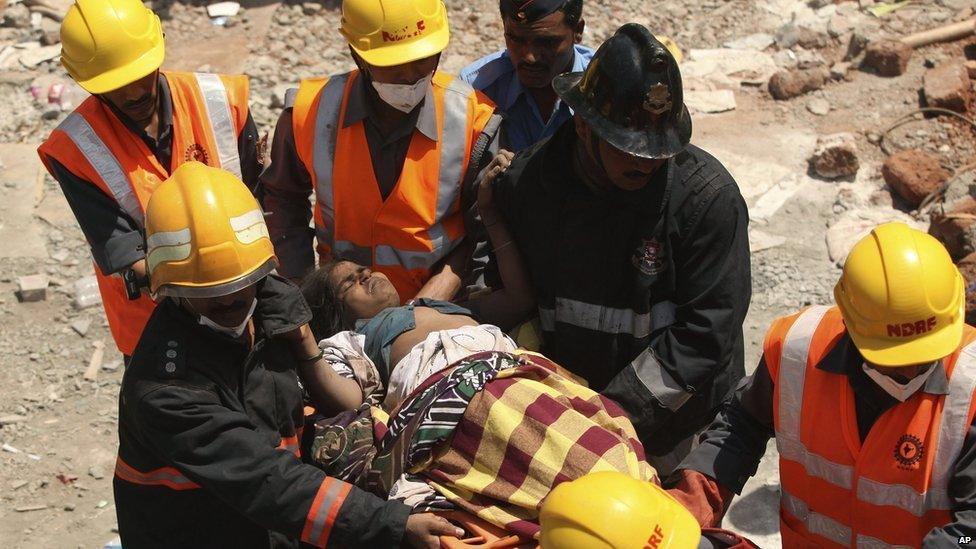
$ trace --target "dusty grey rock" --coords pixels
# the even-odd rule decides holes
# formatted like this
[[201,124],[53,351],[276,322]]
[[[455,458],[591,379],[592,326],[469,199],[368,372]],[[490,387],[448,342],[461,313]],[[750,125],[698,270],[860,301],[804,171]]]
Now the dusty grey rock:
[[819,176],[826,179],[836,179],[854,176],[860,167],[857,151],[856,141],[854,135],[849,133],[840,133],[822,136],[818,140],[816,149],[810,160],[811,169]]
[[43,274],[32,275],[19,277],[18,282],[18,297],[21,302],[36,302],[46,300],[46,293],[49,282],[48,276]]

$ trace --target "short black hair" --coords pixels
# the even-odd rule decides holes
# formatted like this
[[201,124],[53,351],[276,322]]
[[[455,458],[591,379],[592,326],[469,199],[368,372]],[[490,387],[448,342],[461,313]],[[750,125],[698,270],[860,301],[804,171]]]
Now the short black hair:
[[342,261],[337,260],[325,264],[307,275],[301,283],[301,291],[312,312],[312,318],[309,325],[317,341],[331,337],[342,331],[354,329],[352,324],[348,321],[344,306],[336,293],[336,289],[329,282],[329,277],[335,269]]
[[[565,16],[565,21],[568,26],[575,27],[582,18],[583,0],[568,0],[556,11],[562,11]],[[506,16],[505,10],[501,2],[499,5],[502,16]]]

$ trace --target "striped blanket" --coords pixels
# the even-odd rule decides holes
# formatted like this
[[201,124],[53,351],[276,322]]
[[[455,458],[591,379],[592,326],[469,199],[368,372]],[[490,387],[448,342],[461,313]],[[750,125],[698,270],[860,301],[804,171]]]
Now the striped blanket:
[[649,481],[656,475],[644,458],[643,449],[626,415],[615,403],[559,374],[559,367],[538,354],[489,352],[473,355],[426,381],[392,414],[365,405],[360,410],[317,423],[311,451],[313,461],[333,475],[355,483],[383,497],[399,498],[419,511],[459,508],[509,531],[531,539],[538,533],[538,506],[555,485],[595,471],[616,470]]

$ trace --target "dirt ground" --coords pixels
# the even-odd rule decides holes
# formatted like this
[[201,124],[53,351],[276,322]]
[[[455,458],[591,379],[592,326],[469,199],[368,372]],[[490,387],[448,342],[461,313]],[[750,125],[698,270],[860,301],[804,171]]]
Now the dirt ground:
[[[809,304],[829,303],[839,271],[827,248],[844,250],[871,222],[899,219],[927,226],[925,215],[916,215],[886,187],[879,168],[885,157],[877,142],[891,122],[918,107],[925,68],[965,56],[971,39],[916,50],[904,75],[886,79],[866,71],[838,66],[852,40],[899,36],[974,16],[976,0],[919,1],[879,18],[868,11],[873,1],[725,0],[585,0],[586,44],[596,46],[623,22],[636,21],[675,39],[683,51],[686,88],[707,97],[716,90],[733,90],[735,110],[711,114],[702,105],[695,111],[693,142],[722,160],[737,180],[751,210],[753,300],[745,326],[748,371],[758,360],[764,330],[774,318]],[[111,484],[116,448],[117,393],[123,369],[100,307],[75,307],[75,282],[92,274],[87,245],[55,182],[44,171],[33,150],[71,109],[47,102],[51,83],[69,84],[63,97],[80,100],[54,56],[31,67],[12,46],[50,37],[58,24],[46,18],[25,25],[23,5],[0,0],[0,293],[0,537],[4,547],[100,547],[117,536]],[[246,73],[251,75],[251,109],[262,132],[272,133],[284,90],[304,77],[340,72],[352,66],[338,28],[338,0],[298,3],[247,1],[226,27],[213,25],[202,2],[153,2],[163,19],[167,43],[166,68]],[[441,68],[453,72],[480,56],[504,47],[495,0],[448,0],[453,36]],[[763,547],[778,547],[776,451],[772,442],[763,464],[727,516],[725,525],[745,533]],[[972,162],[976,143],[971,127],[958,120],[941,117],[916,120],[891,132],[886,141],[891,149],[914,147],[934,153],[948,170]],[[860,166],[856,176],[834,181],[818,178],[807,166],[819,136],[840,132],[853,134]],[[772,99],[764,84],[773,71],[798,66],[833,68],[838,74],[821,89],[783,102]],[[19,276],[46,273],[50,280],[45,301],[21,303],[15,294]],[[94,381],[83,377],[98,344],[106,347]]]

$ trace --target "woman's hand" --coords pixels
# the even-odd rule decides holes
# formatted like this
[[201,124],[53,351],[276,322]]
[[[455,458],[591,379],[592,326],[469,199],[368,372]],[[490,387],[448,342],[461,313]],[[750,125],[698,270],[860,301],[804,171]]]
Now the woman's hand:
[[460,538],[464,537],[464,531],[451,523],[445,518],[429,513],[410,515],[407,519],[404,536],[404,546],[421,549],[439,549],[441,546],[439,536],[454,536]]
[[486,214],[489,218],[494,218],[495,210],[492,187],[494,180],[508,169],[514,157],[514,153],[503,149],[502,148],[488,166],[484,176],[479,182],[477,192],[477,202],[479,210],[482,216],[482,221],[486,224],[492,224],[496,219],[485,219]]

